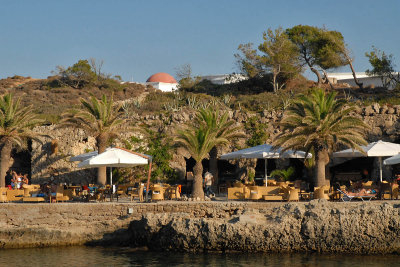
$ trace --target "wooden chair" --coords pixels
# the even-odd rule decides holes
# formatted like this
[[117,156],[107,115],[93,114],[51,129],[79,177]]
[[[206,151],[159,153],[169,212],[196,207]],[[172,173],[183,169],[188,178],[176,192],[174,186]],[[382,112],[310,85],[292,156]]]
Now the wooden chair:
[[287,201],[299,201],[299,189],[295,188],[290,188],[289,191],[289,195]]
[[8,202],[7,196],[7,192],[8,188],[4,187],[2,188],[0,188],[0,202],[5,203],[3,202]]
[[174,199],[179,199],[180,197],[179,186],[171,186],[169,189],[169,199],[173,200]]
[[162,186],[158,185],[154,185],[152,188],[152,202],[153,200],[155,201],[164,200],[164,188]]
[[261,195],[258,189],[258,186],[250,186],[248,187],[249,189],[249,199],[252,200],[259,200],[261,197]]
[[316,199],[324,199],[329,200],[329,196],[325,193],[325,188],[323,187],[315,187],[314,189],[314,193],[313,198]]
[[50,195],[50,203],[55,202],[61,201],[62,202],[69,200],[69,197],[65,195],[64,194],[64,186],[62,185],[58,185],[56,189],[55,196]]
[[130,200],[132,202],[136,196],[137,197],[139,198],[139,202],[143,202],[143,196],[144,188],[144,184],[142,184],[138,187],[140,188],[136,188],[132,190],[131,189],[130,196]]
[[392,192],[392,199],[396,199],[397,200],[399,196],[399,187],[397,187],[393,189]]

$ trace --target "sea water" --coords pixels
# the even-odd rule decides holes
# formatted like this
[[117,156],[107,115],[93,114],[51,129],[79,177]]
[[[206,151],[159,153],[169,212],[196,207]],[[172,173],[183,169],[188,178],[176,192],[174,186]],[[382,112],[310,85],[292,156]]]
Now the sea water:
[[0,266],[14,267],[25,266],[55,266],[59,267],[64,266],[92,266],[96,267],[109,266],[201,266],[241,266],[245,267],[264,266],[277,266],[281,267],[288,266],[294,267],[298,266],[305,267],[309,266],[316,267],[320,266],[329,267],[342,267],[346,266],[357,267],[365,267],[369,266],[380,267],[400,266],[400,255],[324,255],[312,253],[274,254],[252,253],[195,253],[160,252],[138,251],[127,248],[80,247],[58,247],[52,248],[12,249],[0,250]]

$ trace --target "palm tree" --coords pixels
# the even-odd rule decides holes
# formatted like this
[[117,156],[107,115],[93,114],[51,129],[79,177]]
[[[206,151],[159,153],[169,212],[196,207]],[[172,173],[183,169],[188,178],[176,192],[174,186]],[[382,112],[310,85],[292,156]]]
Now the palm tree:
[[14,102],[12,94],[7,94],[0,97],[0,161],[1,159],[0,168],[0,186],[5,187],[5,179],[6,173],[9,168],[11,153],[13,146],[17,146],[21,147],[27,139],[32,139],[41,142],[36,138],[40,135],[30,130],[41,122],[33,112],[32,106],[20,107],[20,100],[19,98]]
[[[211,108],[199,110],[193,124],[177,131],[177,136],[176,141],[177,145],[187,150],[191,156],[195,159],[196,163],[193,170],[194,172],[194,180],[192,194],[194,198],[204,199],[202,176],[203,171],[202,160],[207,157],[211,150],[212,149],[220,145],[226,145],[229,143],[229,139],[231,135],[231,123],[227,123],[227,118],[223,119],[212,119],[211,113],[219,114],[218,110],[213,112]],[[225,129],[221,129],[223,125],[228,125],[229,127]]]
[[339,145],[343,145],[356,149],[360,149],[360,145],[367,144],[364,138],[365,131],[368,127],[363,121],[349,114],[354,110],[354,105],[348,103],[343,99],[335,99],[336,93],[334,92],[327,94],[321,89],[314,89],[309,96],[301,95],[285,112],[281,122],[282,132],[274,141],[274,146],[282,146],[285,150],[292,149],[296,150],[305,149],[307,153],[314,151],[316,165],[314,171],[314,186],[322,186],[325,182],[325,167],[329,160],[329,154]]
[[[245,136],[241,130],[241,126],[235,126],[235,120],[229,120],[227,111],[221,115],[219,109],[215,110],[214,108],[210,107],[209,108],[200,110],[196,119],[197,124],[203,124],[213,132],[215,132],[216,138],[223,138],[227,140],[232,140],[237,138],[241,138]],[[217,146],[214,146],[209,153],[210,159],[209,163],[210,171],[215,179],[215,183],[218,184],[218,176],[217,157],[218,153]]]
[[[78,127],[84,130],[88,134],[95,136],[96,140],[96,145],[98,149],[98,153],[104,152],[108,145],[110,140],[118,136],[117,129],[126,121],[122,118],[124,113],[120,110],[120,105],[114,105],[113,98],[108,99],[104,94],[101,100],[99,100],[92,95],[89,100],[81,99],[80,101],[82,105],[81,110],[64,114],[59,127]],[[97,182],[102,185],[106,185],[106,167],[98,167],[98,173]]]

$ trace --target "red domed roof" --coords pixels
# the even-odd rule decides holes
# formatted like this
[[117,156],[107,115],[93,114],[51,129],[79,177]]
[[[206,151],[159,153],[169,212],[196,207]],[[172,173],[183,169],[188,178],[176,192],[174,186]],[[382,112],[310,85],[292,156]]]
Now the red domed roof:
[[148,78],[146,82],[155,82],[172,83],[177,83],[173,76],[172,76],[167,73],[160,72],[160,73],[153,74],[153,75]]

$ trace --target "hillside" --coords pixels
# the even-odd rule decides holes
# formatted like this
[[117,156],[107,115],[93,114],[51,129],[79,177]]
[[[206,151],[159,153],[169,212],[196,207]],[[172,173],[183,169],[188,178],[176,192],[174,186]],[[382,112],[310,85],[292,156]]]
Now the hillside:
[[95,87],[87,87],[80,89],[76,89],[66,86],[65,87],[53,88],[50,85],[57,77],[50,77],[46,79],[34,79],[30,77],[15,76],[0,80],[0,95],[9,92],[13,93],[15,97],[20,97],[22,105],[32,105],[37,113],[42,115],[45,119],[52,121],[56,119],[62,112],[80,105],[79,98],[86,98],[92,95],[99,97],[103,94],[110,95],[114,92],[114,100],[119,101],[138,97],[146,92],[152,92],[156,89],[150,86],[146,86],[139,84],[129,83],[121,85],[121,88],[115,89],[114,90]]
[[[103,94],[110,95],[114,93],[114,101],[134,100],[134,104],[127,107],[130,114],[135,113],[144,116],[150,114],[168,113],[187,108],[195,109],[212,104],[218,103],[233,110],[239,110],[247,112],[261,112],[273,110],[283,110],[295,96],[301,93],[307,93],[309,89],[315,87],[316,83],[301,76],[290,81],[285,88],[276,92],[271,91],[268,80],[245,80],[237,83],[222,85],[216,85],[206,81],[200,82],[178,94],[170,93],[164,93],[149,86],[133,83],[120,84],[114,80],[110,86],[103,88],[93,85],[89,85],[79,89],[73,88],[64,84],[60,85],[58,76],[51,76],[46,79],[34,79],[30,77],[14,76],[0,80],[0,94],[10,92],[21,99],[22,106],[32,105],[38,114],[49,123],[56,123],[59,119],[61,114],[69,109],[79,107],[79,98],[87,98],[92,95],[99,98]],[[366,106],[375,103],[394,105],[400,104],[400,97],[398,91],[390,91],[380,88],[366,88],[362,90],[343,84],[336,84],[334,90],[338,91],[338,96],[353,101],[357,101],[359,105]],[[331,90],[329,85],[325,84],[321,86],[327,90]]]

